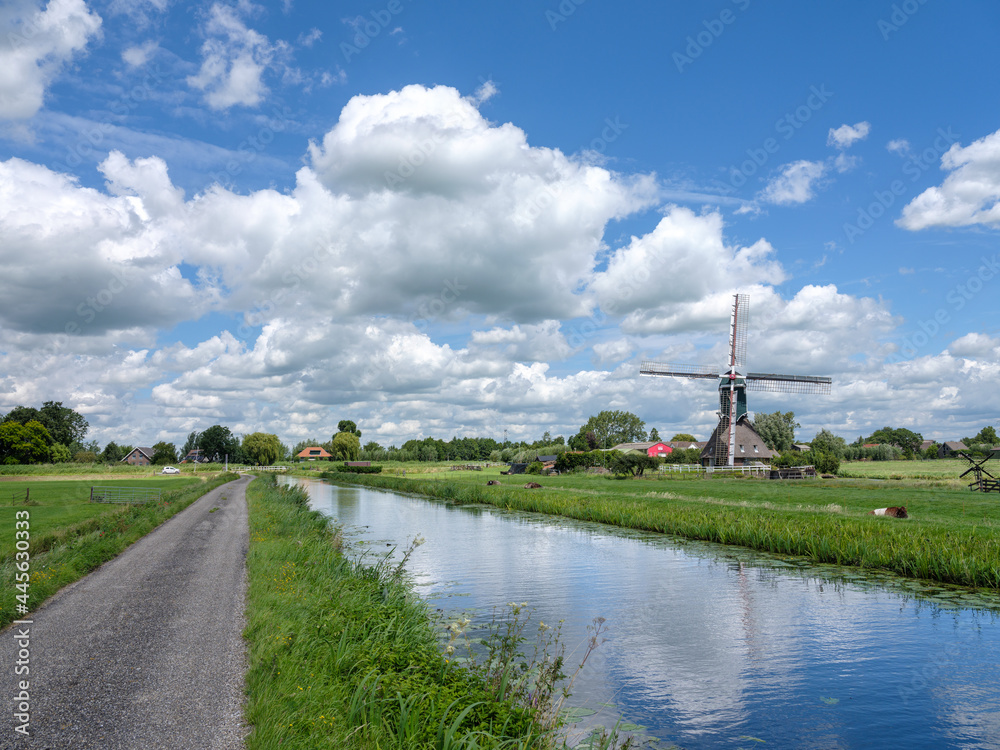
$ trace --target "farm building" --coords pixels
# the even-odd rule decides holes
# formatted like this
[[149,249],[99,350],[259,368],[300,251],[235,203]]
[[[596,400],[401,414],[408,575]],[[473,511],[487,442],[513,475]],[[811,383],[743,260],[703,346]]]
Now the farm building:
[[944,458],[950,456],[959,451],[967,450],[967,446],[963,442],[957,441],[946,441],[938,447],[938,458]]
[[666,456],[672,453],[673,449],[667,444],[663,442],[636,442],[632,443],[622,443],[613,447],[612,450],[617,450],[624,453],[635,452],[642,452],[651,457]]
[[295,457],[301,460],[328,460],[333,456],[321,447],[307,447],[298,453]]
[[[736,423],[735,434],[735,451],[733,455],[733,466],[745,466],[757,463],[768,463],[776,453],[768,448],[763,438],[757,433],[749,419],[743,414]],[[703,466],[715,466],[715,454],[720,426],[717,426],[701,453],[701,462]]]
[[147,466],[152,464],[154,453],[153,449],[148,447],[136,447],[120,461],[135,466]]

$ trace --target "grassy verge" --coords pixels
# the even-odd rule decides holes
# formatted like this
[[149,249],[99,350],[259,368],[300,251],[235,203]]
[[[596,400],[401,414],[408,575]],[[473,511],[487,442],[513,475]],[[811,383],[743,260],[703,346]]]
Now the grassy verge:
[[[890,571],[903,576],[998,590],[1000,586],[1000,508],[995,496],[937,487],[906,486],[900,483],[853,483],[828,480],[785,482],[731,479],[666,479],[615,481],[593,477],[500,477],[506,484],[486,487],[486,472],[466,477],[457,472],[440,478],[363,475],[350,477],[349,483],[420,494],[457,503],[483,503],[511,509],[550,514],[675,535],[807,558],[811,561]],[[912,517],[904,521],[868,516],[867,510],[894,505],[907,507]],[[523,489],[524,481],[540,480],[542,489]],[[331,481],[346,481],[331,474]]]
[[553,734],[541,727],[536,709],[518,705],[493,683],[444,656],[425,604],[414,595],[401,576],[401,567],[376,558],[354,563],[341,553],[339,535],[324,516],[307,509],[305,492],[299,488],[278,487],[266,478],[255,480],[246,491],[250,516],[249,585],[246,638],[250,644],[246,719],[254,728],[247,740],[247,750],[270,748],[399,748],[412,749],[549,747]]
[[[125,506],[90,505],[93,514],[80,517],[72,514],[62,516],[60,522],[54,522],[50,511],[59,509],[57,503],[47,506],[20,505],[0,509],[3,515],[2,527],[7,530],[0,557],[0,628],[25,615],[16,613],[17,573],[14,540],[15,519],[27,519],[29,535],[30,591],[29,610],[35,609],[62,587],[79,579],[103,563],[113,558],[144,535],[212,489],[236,478],[235,474],[218,476],[207,482],[194,481],[164,493],[160,502]],[[45,493],[39,491],[36,496],[44,500]],[[37,514],[40,526],[33,525]]]

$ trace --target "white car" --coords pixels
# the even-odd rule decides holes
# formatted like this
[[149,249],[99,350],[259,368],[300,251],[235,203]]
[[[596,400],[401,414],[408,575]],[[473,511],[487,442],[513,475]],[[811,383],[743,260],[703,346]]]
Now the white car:
[[181,474],[180,470],[174,467],[170,466],[166,466],[162,469],[161,474]]

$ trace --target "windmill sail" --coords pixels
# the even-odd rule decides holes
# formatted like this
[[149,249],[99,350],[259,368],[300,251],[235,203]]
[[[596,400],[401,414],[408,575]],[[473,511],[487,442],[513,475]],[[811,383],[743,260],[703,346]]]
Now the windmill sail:
[[748,373],[746,377],[746,386],[748,391],[797,393],[810,394],[830,394],[832,381],[829,377],[788,375],[764,373]]
[[749,318],[749,295],[735,295],[731,318],[730,349],[731,350],[730,367],[734,367],[740,370],[744,369],[746,365],[746,347]]
[[682,377],[716,379],[720,376],[717,368],[696,365],[666,364],[649,361],[643,361],[639,370],[641,375],[657,377]]

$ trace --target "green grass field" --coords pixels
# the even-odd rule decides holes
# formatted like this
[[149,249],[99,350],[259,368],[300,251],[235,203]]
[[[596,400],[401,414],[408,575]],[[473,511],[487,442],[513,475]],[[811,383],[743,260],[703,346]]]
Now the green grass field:
[[[209,476],[205,473],[202,477],[167,476],[148,477],[140,479],[109,479],[102,476],[92,476],[78,479],[0,482],[0,539],[4,540],[0,550],[7,555],[13,544],[14,514],[10,509],[26,509],[30,511],[32,535],[37,536],[55,532],[85,520],[106,514],[120,512],[121,506],[110,504],[90,502],[90,487],[95,486],[134,487],[151,487],[161,489],[163,493],[200,483]],[[31,505],[23,504],[27,496]]]
[[[970,465],[962,459],[940,459],[923,461],[871,461],[842,463],[839,475],[843,477],[858,477],[891,480],[933,480],[942,481],[957,487],[966,487],[971,477],[959,480],[960,476]],[[991,460],[985,467],[993,473],[1000,475],[1000,462],[996,462],[994,472]]]

